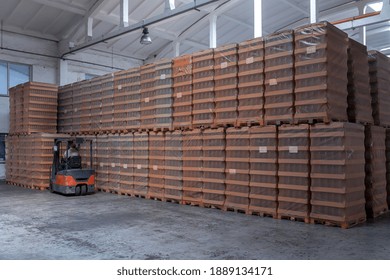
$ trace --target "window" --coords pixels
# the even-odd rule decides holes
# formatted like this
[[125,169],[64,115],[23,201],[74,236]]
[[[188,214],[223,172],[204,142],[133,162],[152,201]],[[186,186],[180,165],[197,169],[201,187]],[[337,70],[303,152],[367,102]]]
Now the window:
[[8,89],[19,84],[27,82],[31,80],[31,66],[23,64],[13,63],[2,61],[0,61],[0,95],[8,95]]
[[5,161],[5,138],[6,134],[0,134],[0,163]]

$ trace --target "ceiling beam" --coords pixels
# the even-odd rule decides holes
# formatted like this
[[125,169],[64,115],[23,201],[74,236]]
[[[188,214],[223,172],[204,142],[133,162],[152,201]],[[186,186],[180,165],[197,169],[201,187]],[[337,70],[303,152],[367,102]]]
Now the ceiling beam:
[[[72,13],[76,14],[83,15],[85,14],[86,10],[85,8],[78,5],[75,5],[75,3],[64,2],[47,0],[30,0],[30,1],[50,7],[55,8]],[[25,1],[27,0],[22,0]]]
[[299,11],[306,15],[309,15],[310,13],[310,11],[308,10],[306,10],[302,8],[295,3],[290,2],[292,1],[286,0],[281,0],[281,1],[297,11]]
[[359,17],[358,19],[352,18],[349,21],[338,24],[336,24],[337,27],[343,30],[353,29],[356,28],[370,25],[384,22],[389,21],[390,21],[390,0],[384,0],[383,2],[383,6],[382,10],[379,15],[376,15],[368,17]]
[[199,0],[182,6],[170,11],[164,12],[163,14],[159,15],[149,18],[125,28],[123,28],[100,37],[84,43],[74,48],[69,50],[62,53],[62,57],[67,55],[90,47],[105,41],[111,40],[124,35],[131,32],[138,30],[145,26],[149,26],[165,20],[169,18],[189,12],[195,9],[198,9],[204,6],[220,1],[221,0]]
[[[79,31],[80,29],[85,30],[88,30],[88,27],[85,29],[85,25],[86,26],[91,26],[91,20],[93,24],[93,19],[92,19],[95,15],[99,13],[100,10],[99,10],[106,0],[97,0],[85,11],[82,18],[73,26],[71,28],[72,31],[68,34],[67,34],[65,38],[70,41],[74,40],[74,38]],[[90,37],[91,34],[87,34],[88,37]],[[38,0],[41,1],[43,0]]]

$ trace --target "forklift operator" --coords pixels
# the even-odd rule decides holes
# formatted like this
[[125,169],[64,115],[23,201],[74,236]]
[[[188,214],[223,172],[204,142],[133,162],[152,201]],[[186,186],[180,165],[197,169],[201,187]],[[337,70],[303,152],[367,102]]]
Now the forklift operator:
[[72,141],[69,145],[69,149],[68,150],[64,152],[64,154],[63,158],[66,159],[66,156],[68,159],[72,157],[77,157],[79,156],[79,152],[77,148],[75,143],[73,142]]

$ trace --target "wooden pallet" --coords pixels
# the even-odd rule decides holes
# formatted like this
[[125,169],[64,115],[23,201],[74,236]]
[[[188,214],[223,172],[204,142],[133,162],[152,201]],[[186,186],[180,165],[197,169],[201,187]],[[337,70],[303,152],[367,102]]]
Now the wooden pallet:
[[353,227],[366,221],[366,218],[362,218],[364,217],[355,220],[347,221],[340,222],[342,221],[333,221],[325,219],[313,218],[310,219],[310,223],[313,224],[319,224],[329,226],[340,227],[344,229],[347,229]]

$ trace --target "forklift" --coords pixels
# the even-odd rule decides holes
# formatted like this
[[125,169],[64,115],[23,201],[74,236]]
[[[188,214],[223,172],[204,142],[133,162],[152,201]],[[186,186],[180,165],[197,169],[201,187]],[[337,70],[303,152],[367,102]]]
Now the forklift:
[[[95,193],[95,171],[92,167],[92,140],[87,140],[81,137],[67,137],[65,138],[57,138],[54,140],[53,153],[53,161],[50,172],[50,178],[49,191],[61,194],[78,196]],[[82,159],[78,152],[81,145],[86,145],[89,144],[90,162],[90,168],[82,168]],[[76,153],[71,154],[76,148]],[[67,149],[63,150],[64,146]]]

